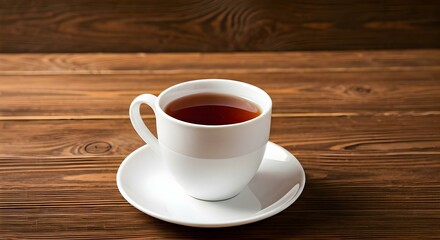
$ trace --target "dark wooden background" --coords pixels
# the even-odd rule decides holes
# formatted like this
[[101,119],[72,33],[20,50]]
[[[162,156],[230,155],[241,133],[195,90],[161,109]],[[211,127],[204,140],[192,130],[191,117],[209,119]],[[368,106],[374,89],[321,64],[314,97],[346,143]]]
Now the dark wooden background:
[[0,52],[7,53],[23,52],[30,53],[51,53],[55,52],[68,53],[91,52],[210,52],[320,50],[390,49],[427,48],[440,48],[440,1],[386,0],[348,1],[344,0],[328,1],[315,0],[311,1],[268,0],[254,1],[211,1],[197,0],[193,1],[133,0],[71,0],[67,1],[51,0],[0,0]]

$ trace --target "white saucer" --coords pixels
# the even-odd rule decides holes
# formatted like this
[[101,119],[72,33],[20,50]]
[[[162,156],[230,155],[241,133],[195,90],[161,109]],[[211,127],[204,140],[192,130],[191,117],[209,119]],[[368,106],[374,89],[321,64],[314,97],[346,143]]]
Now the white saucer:
[[117,185],[122,196],[134,207],[151,216],[165,221],[177,224],[196,227],[224,227],[241,225],[258,221],[272,216],[287,208],[300,196],[305,184],[305,173],[299,161],[291,154],[283,148],[269,141],[263,161],[257,173],[245,189],[238,195],[228,200],[213,202],[198,200],[186,194],[174,180],[165,168],[163,163],[152,151],[148,145],[141,147],[129,155],[122,163],[117,174]]

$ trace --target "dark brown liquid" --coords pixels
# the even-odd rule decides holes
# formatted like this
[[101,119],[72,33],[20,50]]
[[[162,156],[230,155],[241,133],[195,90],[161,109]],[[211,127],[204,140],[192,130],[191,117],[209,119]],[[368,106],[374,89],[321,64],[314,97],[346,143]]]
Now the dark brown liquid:
[[254,118],[261,114],[260,110],[256,104],[243,98],[224,94],[212,93],[202,93],[185,96],[177,99],[169,103],[165,108],[165,112],[169,115],[179,120],[195,124],[210,125],[223,125],[243,122]]

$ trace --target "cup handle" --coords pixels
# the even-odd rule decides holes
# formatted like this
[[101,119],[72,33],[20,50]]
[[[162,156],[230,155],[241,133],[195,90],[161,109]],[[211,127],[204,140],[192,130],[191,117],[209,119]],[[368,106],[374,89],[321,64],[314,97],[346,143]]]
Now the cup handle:
[[160,149],[158,140],[151,132],[144,123],[140,114],[140,105],[144,103],[151,107],[155,115],[156,113],[156,105],[157,97],[151,94],[142,94],[134,99],[130,106],[129,113],[131,122],[134,128],[138,134],[145,142],[149,144],[154,153],[160,156]]

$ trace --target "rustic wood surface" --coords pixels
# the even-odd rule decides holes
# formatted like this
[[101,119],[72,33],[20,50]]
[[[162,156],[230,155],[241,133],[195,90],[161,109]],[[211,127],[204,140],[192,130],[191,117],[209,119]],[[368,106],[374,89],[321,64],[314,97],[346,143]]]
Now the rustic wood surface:
[[200,0],[183,1],[133,0],[81,0],[69,1],[47,0],[0,0],[0,52],[38,52],[43,53],[72,52],[200,52],[255,51],[322,50],[429,48],[440,48],[440,2],[436,0],[386,0],[380,1],[374,0],[356,1],[338,0],[334,1],[318,0],[307,1],[277,0],[212,1]]
[[[440,233],[440,50],[409,50],[405,51],[386,51],[201,54],[0,54],[0,239],[22,238],[43,239],[179,238],[184,239],[264,238],[283,239],[349,239],[370,238],[419,239],[437,238]],[[187,80],[211,77],[238,79],[261,87],[274,98],[273,122],[270,139],[296,155],[306,171],[307,181],[304,192],[294,204],[281,213],[263,221],[243,226],[220,229],[203,229],[184,227],[160,221],[142,213],[127,203],[118,192],[115,179],[116,172],[124,157],[144,144],[132,128],[128,116],[128,105],[137,94],[148,92],[157,94],[169,86]],[[151,110],[142,109],[147,122],[154,129],[154,117]]]

